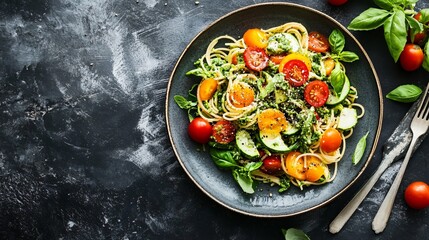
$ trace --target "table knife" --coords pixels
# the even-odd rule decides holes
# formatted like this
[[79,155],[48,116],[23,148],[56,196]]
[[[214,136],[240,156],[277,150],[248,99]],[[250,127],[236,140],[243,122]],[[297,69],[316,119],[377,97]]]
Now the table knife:
[[[416,110],[421,99],[419,101],[415,102],[400,122],[392,134],[383,145],[382,160],[379,167],[369,180],[366,183],[330,224],[329,229],[330,233],[335,233],[339,232],[355,211],[364,199],[385,170],[394,162],[400,159],[404,158],[407,149],[411,141],[412,133],[409,127]],[[416,143],[413,152],[416,150],[428,133],[425,133]]]

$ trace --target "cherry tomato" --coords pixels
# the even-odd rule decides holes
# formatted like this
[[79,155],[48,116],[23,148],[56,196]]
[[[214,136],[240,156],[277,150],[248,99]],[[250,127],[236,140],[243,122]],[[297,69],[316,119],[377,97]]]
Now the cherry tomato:
[[340,132],[337,129],[333,128],[327,128],[322,135],[320,142],[320,147],[323,151],[328,153],[331,152],[336,151],[341,146],[342,142],[342,136]]
[[216,92],[218,84],[217,80],[216,80],[212,78],[206,78],[208,79],[204,79],[200,84],[199,89],[199,96],[202,101],[208,100],[211,99],[215,92]]
[[302,158],[297,159],[297,158],[301,153],[297,151],[292,151],[291,153],[290,151],[286,157],[286,170],[288,174],[289,175],[299,180],[305,180],[306,178],[304,163],[304,159]]
[[235,65],[239,64],[238,63],[238,59],[237,54],[234,54],[231,59],[231,63]]
[[328,0],[328,3],[334,6],[339,6],[344,4],[349,0]]
[[281,164],[281,160],[279,155],[270,155],[272,156],[268,156],[263,160],[263,164],[260,169],[264,172],[270,174],[275,174],[281,172],[282,169]]
[[214,124],[212,131],[212,135],[214,139],[217,143],[226,144],[227,144],[231,142],[235,139],[236,129],[232,122],[225,120],[220,120]]
[[405,200],[408,206],[414,209],[421,209],[425,208],[429,206],[429,185],[424,182],[418,181],[412,183],[406,188],[405,193]]
[[267,47],[268,43],[267,34],[260,29],[252,28],[254,29],[249,29],[244,33],[243,38],[244,41],[247,47],[254,47],[261,48],[263,49]]
[[[425,30],[421,31],[423,32],[416,33],[412,42],[413,43],[417,44],[421,46],[424,46],[426,38],[427,38],[427,31]],[[414,18],[420,22],[421,16],[421,12],[420,12],[415,15],[414,14]],[[410,41],[411,43],[411,39],[409,39]],[[423,24],[425,24],[424,22]]]
[[195,141],[196,142],[203,144],[207,143],[209,141],[212,134],[212,127],[210,123],[206,120],[200,117],[195,117],[188,126],[188,133],[191,139]]
[[288,81],[291,86],[296,87],[302,86],[309,78],[309,71],[306,65],[303,61],[299,60],[290,60],[284,65],[283,72],[285,75],[285,79]]
[[319,107],[323,106],[326,102],[329,96],[329,89],[328,85],[324,82],[320,80],[316,80],[311,82],[305,87],[304,93],[304,97],[306,101],[306,102],[315,107]]
[[232,85],[230,93],[230,100],[233,105],[238,108],[241,108],[246,107],[253,103],[253,102],[255,98],[255,93],[251,86],[248,84],[243,82],[239,82]]
[[286,55],[281,61],[279,65],[279,72],[282,73],[287,62],[288,62],[291,60],[300,60],[304,62],[310,72],[311,68],[311,60],[306,56],[302,54],[298,53],[292,53],[287,55]]
[[314,31],[309,33],[308,46],[309,49],[315,52],[327,52],[329,49],[329,43],[327,38],[322,34],[318,32]]
[[324,65],[326,76],[329,76],[331,73],[335,66],[335,61],[331,58],[327,58],[323,63]]
[[270,61],[277,65],[279,65],[285,57],[285,55],[283,54],[279,54],[281,55],[271,55],[269,58]]
[[306,160],[306,168],[307,168],[305,173],[306,177],[306,180],[311,182],[315,182],[317,181],[324,175],[326,167],[321,160],[313,156],[308,156]]
[[243,55],[244,60],[246,67],[254,71],[262,71],[268,64],[269,58],[264,49],[260,48],[252,47],[247,47],[244,52]]
[[399,60],[401,65],[404,70],[409,71],[413,71],[418,69],[422,64],[424,59],[424,55],[423,51],[419,45],[418,45],[410,43],[406,44],[400,56]]
[[269,133],[280,133],[281,131],[285,130],[288,124],[288,123],[284,114],[284,113],[277,109],[267,109],[259,113],[258,118],[258,126],[261,131]]

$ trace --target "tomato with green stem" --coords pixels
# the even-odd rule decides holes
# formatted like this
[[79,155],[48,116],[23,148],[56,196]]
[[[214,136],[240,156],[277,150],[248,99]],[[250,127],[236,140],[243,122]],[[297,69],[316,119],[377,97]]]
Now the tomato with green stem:
[[188,126],[188,134],[193,141],[203,144],[208,143],[212,134],[212,127],[210,123],[208,121],[201,117],[197,117],[192,120]]
[[405,45],[405,46],[399,57],[400,64],[404,70],[409,71],[414,71],[418,69],[422,64],[424,60],[424,55],[423,51],[419,45],[411,43],[409,43]]

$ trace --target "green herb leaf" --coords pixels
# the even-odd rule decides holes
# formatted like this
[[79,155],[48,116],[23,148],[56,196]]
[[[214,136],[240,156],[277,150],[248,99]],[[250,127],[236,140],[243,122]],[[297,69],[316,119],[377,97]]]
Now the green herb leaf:
[[402,85],[396,88],[390,92],[386,95],[386,98],[399,102],[408,103],[416,101],[419,97],[422,92],[421,88],[415,85],[409,84],[405,84],[407,85]]
[[410,35],[411,42],[414,42],[415,35],[418,33],[422,32],[424,30],[423,28],[423,24],[418,21],[413,17],[407,15],[406,18],[407,21],[410,27]]
[[390,10],[396,6],[397,6],[400,4],[397,2],[401,1],[402,2],[404,1],[398,0],[400,1],[396,0],[374,0],[374,3],[381,8],[385,9],[386,10]]
[[212,148],[211,147],[209,151],[212,159],[217,166],[221,168],[235,168],[240,166],[237,163],[238,159],[240,159],[240,154],[238,151],[232,150],[223,150]]
[[259,169],[262,166],[263,162],[261,161],[259,162],[251,162],[247,163],[244,167],[244,171],[245,170],[249,172]]
[[177,105],[182,109],[189,109],[196,106],[198,104],[195,102],[189,101],[184,97],[180,95],[175,95],[173,98]]
[[245,193],[253,194],[254,193],[253,184],[253,179],[252,179],[247,171],[243,171],[242,169],[237,168],[232,171],[232,174],[234,178],[239,185]]
[[330,82],[336,94],[340,94],[342,91],[345,81],[346,76],[344,72],[341,67],[341,64],[337,62],[333,70],[332,70],[330,78]]
[[284,229],[282,229],[282,232],[285,238],[285,240],[310,240],[310,239],[305,233],[305,232],[299,229],[294,228],[290,228],[286,230]]
[[353,62],[357,60],[359,60],[359,56],[356,53],[348,51],[344,51],[339,54],[339,60],[345,62]]
[[429,22],[429,8],[424,8],[426,9],[421,9],[420,11],[421,15],[419,20],[420,22],[425,24],[425,23]]
[[424,52],[424,60],[422,64],[422,67],[427,71],[429,71],[429,41],[427,41],[425,45],[423,50]]
[[368,131],[359,141],[357,145],[353,155],[352,158],[352,163],[355,165],[360,161],[363,156],[364,153],[366,148],[366,140],[369,133]]
[[372,30],[377,28],[383,25],[386,20],[388,19],[391,14],[390,12],[382,9],[373,8],[369,8],[352,20],[348,27],[348,29],[353,30]]
[[332,53],[337,54],[338,54],[343,51],[345,44],[345,40],[344,36],[340,30],[336,29],[332,31],[332,32],[329,36],[329,42],[331,49]]
[[401,10],[396,10],[391,17],[387,18],[386,22],[384,24],[384,34],[386,42],[388,46],[389,51],[395,62],[397,62],[402,51],[403,50],[407,40],[407,30],[405,17],[405,13]]

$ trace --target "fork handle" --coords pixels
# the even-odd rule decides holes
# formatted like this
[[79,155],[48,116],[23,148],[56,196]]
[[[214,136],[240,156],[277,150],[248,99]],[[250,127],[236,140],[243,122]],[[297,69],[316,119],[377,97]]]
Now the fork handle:
[[353,198],[343,209],[331,223],[329,227],[329,231],[334,234],[340,231],[345,224],[350,218],[365,198],[382,174],[387,168],[391,163],[391,161],[387,161],[383,160],[376,172],[374,174],[366,183],[356,194]]
[[414,147],[417,141],[417,137],[413,137],[405,157],[403,162],[397,175],[382,203],[372,222],[372,228],[376,234],[383,232],[386,226],[391,213],[396,196],[401,182],[412,153]]

